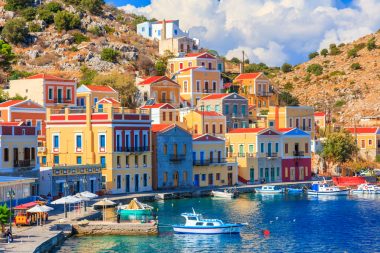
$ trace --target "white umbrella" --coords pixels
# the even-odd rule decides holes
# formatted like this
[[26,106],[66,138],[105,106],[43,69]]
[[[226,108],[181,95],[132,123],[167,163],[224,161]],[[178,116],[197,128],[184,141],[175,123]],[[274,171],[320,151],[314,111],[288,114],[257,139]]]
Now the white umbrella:
[[81,192],[80,195],[84,196],[91,199],[94,198],[98,197],[98,195],[90,192],[88,191],[83,191],[85,192]]
[[41,206],[37,205],[27,210],[27,212],[32,213],[37,213],[46,212],[46,209]]
[[50,203],[53,204],[63,204],[64,206],[65,219],[66,218],[67,218],[66,204],[75,204],[81,202],[81,200],[80,199],[73,196],[65,196],[67,197],[63,197],[52,202]]
[[80,199],[84,202],[84,211],[86,211],[86,202],[92,200],[90,199],[92,198],[88,197],[82,193],[78,193],[74,196]]

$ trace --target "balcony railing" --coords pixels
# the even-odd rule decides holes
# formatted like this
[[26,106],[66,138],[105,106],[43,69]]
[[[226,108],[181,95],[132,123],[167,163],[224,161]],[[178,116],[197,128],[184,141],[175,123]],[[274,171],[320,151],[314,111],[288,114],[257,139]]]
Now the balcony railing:
[[210,163],[210,161],[208,160],[193,160],[193,165],[196,166],[208,166]]
[[179,162],[185,160],[186,156],[185,154],[173,154],[169,156],[169,160],[175,162]]
[[268,152],[267,154],[266,152],[266,157],[269,158],[277,158],[278,157],[278,153],[272,153]]
[[171,103],[175,102],[171,99],[161,98],[162,99],[157,99],[158,101],[158,103]]
[[268,97],[273,95],[275,93],[272,91],[268,91],[270,92],[264,91],[260,91],[262,92],[258,92],[257,95],[257,96],[261,96]]
[[252,157],[256,157],[256,153],[230,153],[232,152],[228,153],[228,157],[232,158],[233,157],[237,157],[242,158],[246,157],[250,158]]
[[232,113],[231,117],[234,119],[241,119],[245,117],[246,116],[242,113]]
[[217,158],[213,159],[210,159],[210,164],[217,164],[226,163],[226,161],[227,163],[226,158]]
[[293,156],[298,157],[303,157],[304,155],[304,151],[293,151]]
[[73,103],[73,101],[70,97],[70,99],[66,98],[57,98],[53,99],[54,103]]
[[216,90],[212,89],[203,89],[203,93],[216,93]]
[[14,160],[14,167],[30,167],[31,165],[31,160]]
[[143,146],[141,147],[116,147],[115,151],[118,152],[144,152],[149,151],[149,146]]

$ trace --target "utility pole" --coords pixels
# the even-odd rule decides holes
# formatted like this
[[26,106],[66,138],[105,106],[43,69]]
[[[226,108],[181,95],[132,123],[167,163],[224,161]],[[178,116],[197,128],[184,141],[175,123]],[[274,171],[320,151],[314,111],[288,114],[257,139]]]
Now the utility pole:
[[12,235],[12,203],[14,196],[15,198],[15,193],[12,188],[7,192],[7,195],[10,200],[10,210],[9,225],[10,232]]
[[240,72],[244,73],[244,69],[245,59],[245,53],[243,49],[242,54],[242,71]]

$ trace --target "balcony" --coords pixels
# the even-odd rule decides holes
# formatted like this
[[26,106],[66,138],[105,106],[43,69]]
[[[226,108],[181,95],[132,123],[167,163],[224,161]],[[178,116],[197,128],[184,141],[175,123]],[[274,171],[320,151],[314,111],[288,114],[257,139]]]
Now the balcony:
[[169,160],[174,162],[178,162],[182,161],[186,159],[186,155],[184,154],[173,154],[169,156]]
[[73,103],[73,100],[70,98],[54,98],[53,101],[54,103],[59,104],[69,103]]
[[247,157],[248,158],[252,158],[256,157],[256,153],[228,153],[228,157],[232,158],[233,157],[243,158]]
[[266,152],[266,157],[270,159],[271,158],[277,158],[278,157],[278,153],[272,153],[268,152],[267,154]]
[[304,151],[293,151],[293,156],[298,157],[303,157],[304,155]]
[[264,91],[259,91],[257,94],[257,96],[268,97],[272,96],[274,93],[273,91],[268,91],[270,92]]
[[162,99],[157,99],[157,102],[160,103],[172,103],[175,101],[171,99],[161,98]]
[[32,166],[31,164],[31,160],[14,160],[14,167],[17,168],[17,167],[22,168],[30,167]]
[[208,166],[210,163],[210,161],[208,160],[193,160],[193,165],[196,166]]
[[242,113],[232,113],[231,117],[233,118],[231,119],[242,119],[246,116]]
[[210,164],[222,164],[227,162],[226,159],[227,158],[217,158],[215,159],[210,159]]
[[203,93],[216,93],[216,90],[212,89],[203,89]]
[[115,152],[144,152],[149,151],[149,146],[144,146],[140,147],[116,147]]

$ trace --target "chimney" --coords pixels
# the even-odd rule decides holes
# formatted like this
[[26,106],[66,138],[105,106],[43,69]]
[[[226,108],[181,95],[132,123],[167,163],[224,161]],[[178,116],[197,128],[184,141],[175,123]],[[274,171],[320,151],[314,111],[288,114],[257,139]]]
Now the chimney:
[[161,40],[165,40],[166,38],[166,21],[164,18],[162,24],[161,36]]

